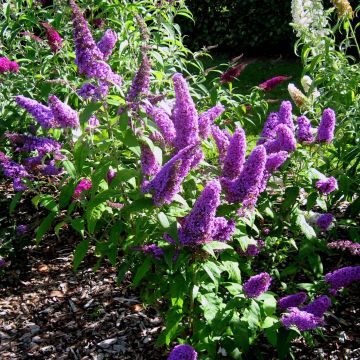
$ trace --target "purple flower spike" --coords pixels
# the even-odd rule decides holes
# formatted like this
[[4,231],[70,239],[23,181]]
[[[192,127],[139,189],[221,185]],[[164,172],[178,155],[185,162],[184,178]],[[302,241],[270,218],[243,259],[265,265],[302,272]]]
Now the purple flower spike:
[[172,118],[176,131],[175,147],[179,150],[189,145],[198,143],[199,139],[198,118],[198,114],[196,110],[195,105],[190,95],[188,85],[182,74],[176,73],[173,77],[174,88],[176,99],[173,111]]
[[143,53],[142,58],[141,64],[139,69],[136,73],[131,85],[129,92],[126,98],[127,102],[133,102],[138,97],[143,94],[146,95],[149,93],[150,82],[150,78],[151,64],[148,57],[146,53]]
[[16,229],[16,234],[20,236],[25,234],[29,229],[28,230],[28,225],[20,224],[22,225],[18,225]]
[[259,145],[264,144],[267,140],[274,139],[276,135],[275,129],[277,125],[279,125],[278,117],[277,113],[271,112],[273,113],[270,113],[265,123],[259,140],[257,141],[257,145]]
[[333,177],[331,177],[323,180],[319,180],[316,182],[316,186],[319,190],[320,192],[324,194],[328,194],[332,192],[337,189],[337,180]]
[[194,246],[212,241],[212,235],[216,210],[220,203],[220,196],[221,188],[220,184],[216,179],[206,186],[196,201],[192,210],[183,220],[181,224],[181,229],[179,229],[179,235],[180,243],[184,246]]
[[142,173],[147,176],[151,176],[156,175],[159,171],[161,167],[159,163],[158,163],[154,154],[150,148],[147,144],[142,144],[141,147],[141,161]]
[[305,116],[301,116],[297,118],[298,125],[297,138],[299,143],[305,144],[309,144],[313,143],[315,139],[313,133],[311,125],[311,123],[307,117]]
[[291,326],[295,326],[301,331],[305,331],[309,330],[314,329],[320,326],[324,323],[322,319],[312,314],[305,311],[300,310],[295,307],[289,309],[289,313],[286,314],[281,317],[280,321],[284,327],[288,329]]
[[246,140],[245,133],[243,129],[236,129],[236,130],[230,141],[226,156],[224,160],[224,164],[222,172],[222,176],[231,179],[237,178],[240,174],[243,166],[245,162],[246,150]]
[[190,145],[180,151],[164,165],[154,178],[149,182],[144,184],[142,190],[144,192],[153,192],[153,200],[155,205],[160,206],[164,204],[170,204],[173,200],[174,196],[179,192],[181,183],[190,170],[194,157],[198,149],[198,145]]
[[102,100],[108,93],[109,89],[109,85],[107,82],[101,81],[100,81],[98,86],[88,83],[83,84],[81,88],[77,91],[78,95],[82,97],[85,100],[89,99],[93,102],[96,102]]
[[75,62],[78,67],[79,73],[83,74],[89,78],[94,78],[120,85],[121,83],[121,78],[113,72],[108,64],[104,62],[105,59],[103,54],[97,46],[92,36],[87,23],[81,11],[74,0],[70,0],[70,4],[72,11],[73,29],[76,57]]
[[279,124],[275,129],[277,137],[276,139],[267,141],[264,145],[268,154],[276,152],[285,151],[290,152],[295,151],[296,147],[296,141],[293,133],[288,126],[287,126],[283,124]]
[[107,175],[106,176],[106,180],[109,185],[110,185],[113,180],[116,176],[117,172],[116,174],[116,171],[110,168],[108,171]]
[[146,108],[147,115],[153,119],[165,141],[170,145],[173,144],[176,134],[175,128],[173,123],[168,115],[165,110],[162,109],[154,106],[151,106]]
[[225,158],[230,142],[231,136],[227,134],[224,130],[221,130],[218,126],[214,125],[211,128],[212,135],[214,139],[218,149],[219,155],[219,163],[222,164]]
[[23,108],[32,115],[42,128],[46,129],[58,127],[54,119],[53,113],[52,113],[51,109],[34,100],[21,95],[15,97],[16,103]]
[[225,110],[224,106],[220,104],[215,106],[204,112],[200,115],[198,121],[199,129],[199,133],[202,138],[206,139],[210,136],[211,127],[215,119],[219,117],[224,111]]
[[142,250],[144,254],[149,255],[159,260],[164,256],[164,253],[162,249],[155,244],[149,244],[151,245],[146,245],[142,246],[141,250]]
[[22,183],[22,179],[20,178],[14,178],[13,181],[13,187],[15,192],[18,192],[23,191],[27,189],[27,186]]
[[331,224],[334,218],[332,214],[330,213],[326,213],[328,214],[323,214],[318,218],[316,223],[319,228],[323,231],[327,231]]
[[264,146],[260,145],[254,148],[246,162],[240,175],[236,180],[230,180],[226,178],[221,178],[221,182],[225,192],[227,201],[230,203],[234,203],[241,202],[245,208],[252,209],[256,203],[261,188],[266,162],[266,151]]
[[262,273],[254,276],[253,276],[243,284],[243,290],[245,294],[248,298],[255,298],[259,296],[263,293],[267,291],[271,283],[271,278],[269,274],[265,272]]
[[235,230],[235,225],[236,225],[234,220],[227,220],[223,217],[216,217],[213,222],[212,239],[215,240],[225,242],[230,240]]
[[98,49],[102,52],[104,59],[104,60],[108,60],[109,56],[110,56],[117,41],[118,40],[117,35],[113,30],[109,29],[107,29],[105,33],[101,39],[97,44]]
[[297,307],[302,304],[306,301],[308,297],[306,293],[304,292],[300,292],[295,294],[294,294],[283,297],[278,300],[277,304],[280,309],[283,310],[287,309],[291,307]]
[[169,356],[167,360],[197,360],[197,352],[191,346],[186,344],[181,344],[183,345],[178,345],[174,347]]
[[327,144],[331,143],[334,137],[334,133],[336,120],[336,116],[334,111],[329,108],[324,110],[318,130],[317,135],[317,141],[323,143],[327,143]]
[[286,125],[294,134],[295,129],[292,116],[292,105],[290,101],[283,101],[280,106],[280,108],[278,114],[278,118],[279,124],[282,124]]
[[48,100],[50,108],[54,116],[55,121],[59,124],[61,128],[66,128],[68,127],[73,128],[77,128],[80,126],[78,113],[69,106],[62,102],[54,95],[50,95]]
[[331,300],[328,296],[324,295],[317,297],[315,300],[308,304],[302,307],[301,306],[301,311],[305,311],[314,315],[321,318],[331,305]]
[[325,281],[330,285],[333,290],[337,290],[341,288],[346,287],[353,283],[353,282],[358,281],[360,280],[360,266],[348,266],[350,267],[345,267],[326,274],[325,277]]

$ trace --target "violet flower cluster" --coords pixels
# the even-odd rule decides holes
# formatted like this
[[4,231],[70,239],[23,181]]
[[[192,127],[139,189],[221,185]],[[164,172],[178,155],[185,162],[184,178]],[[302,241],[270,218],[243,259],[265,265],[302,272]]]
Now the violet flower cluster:
[[285,310],[291,307],[297,307],[302,304],[306,301],[308,297],[306,293],[304,292],[298,292],[300,293],[293,294],[280,298],[277,302],[277,304],[280,309],[281,310]]
[[325,214],[321,214],[318,218],[316,222],[317,226],[323,231],[327,231],[331,224],[334,218],[332,214],[331,213],[327,213]]
[[61,101],[54,95],[50,95],[48,99],[49,108],[34,100],[21,95],[14,97],[17,104],[23,108],[33,116],[44,129],[55,128],[75,128],[79,127],[79,118],[78,113],[69,106]]
[[141,145],[141,163],[142,173],[147,176],[152,176],[156,175],[159,171],[161,167],[161,166],[158,162],[153,152],[148,145],[144,143],[144,144]]
[[245,282],[243,286],[243,290],[245,294],[248,298],[255,298],[259,296],[263,293],[267,291],[270,286],[271,282],[271,278],[269,274],[265,272],[264,272],[257,275],[250,277],[250,279]]
[[235,133],[231,138],[224,161],[222,172],[222,176],[229,179],[233,179],[237,178],[240,174],[242,169],[245,162],[246,150],[246,140],[245,133],[243,129],[236,129]]
[[109,83],[105,81],[98,81],[98,85],[96,85],[88,83],[83,84],[81,88],[77,91],[78,95],[82,97],[85,100],[89,99],[93,102],[97,102],[104,98],[108,93],[109,89]]
[[318,129],[317,136],[316,140],[321,143],[327,143],[327,144],[331,143],[334,137],[334,133],[336,120],[336,115],[335,113],[332,109],[328,108],[323,112],[319,127]]
[[153,201],[156,206],[160,206],[164,204],[170,204],[173,200],[174,196],[180,191],[180,187],[183,180],[190,170],[193,161],[198,149],[198,144],[194,145],[190,145],[182,149],[165,164],[151,181],[145,182],[142,187],[142,191],[145,193],[149,192],[153,193]]
[[300,331],[305,331],[314,329],[324,324],[324,321],[320,318],[308,312],[299,309],[295,307],[288,308],[288,312],[281,317],[280,321],[284,327],[288,329],[292,326],[296,326]]
[[331,178],[322,179],[317,181],[316,183],[316,187],[320,192],[324,194],[328,194],[336,190],[338,186],[337,181],[334,177],[329,177]]
[[313,133],[313,130],[311,126],[311,122],[309,120],[306,116],[299,116],[297,120],[298,124],[297,137],[299,143],[306,144],[310,144],[314,142],[315,140]]
[[170,353],[167,360],[197,360],[197,353],[194,348],[189,345],[185,344],[181,344],[174,347],[172,351]]
[[211,127],[215,119],[219,117],[225,110],[225,108],[223,105],[219,104],[200,114],[198,121],[199,129],[199,134],[203,139],[207,139],[209,136],[211,131]]
[[351,255],[360,255],[360,245],[359,243],[355,243],[349,240],[339,240],[330,243],[329,242],[327,246],[332,249],[338,249],[344,251],[349,251]]
[[235,225],[234,221],[228,221],[224,218],[216,217],[216,212],[217,208],[220,204],[220,198],[221,188],[220,184],[217,180],[213,180],[205,187],[196,201],[192,210],[185,218],[181,220],[181,227],[179,230],[179,239],[182,246],[195,246],[213,241],[213,240],[228,241],[235,229]]
[[[121,84],[121,78],[113,72],[109,65],[105,61],[106,57],[98,47],[95,42],[88,27],[88,25],[81,11],[74,0],[70,0],[70,4],[72,12],[73,27],[74,31],[73,31],[75,46],[76,57],[75,62],[78,67],[79,73],[84,75],[89,78],[94,78],[119,85]],[[100,45],[107,55],[108,52],[114,39],[113,33],[108,33],[103,41]]]
[[360,266],[350,266],[342,268],[326,274],[325,277],[325,281],[330,285],[331,289],[335,291],[341,288],[346,287],[353,283],[353,282],[358,281],[360,280]]
[[264,146],[260,145],[255,147],[246,161],[240,174],[236,179],[232,180],[222,177],[221,182],[226,196],[226,200],[230,203],[234,203],[241,202],[243,207],[249,209],[253,209],[260,193],[266,164],[266,151]]
[[261,145],[265,143],[267,140],[271,140],[275,138],[276,134],[275,129],[278,124],[278,114],[274,112],[271,112],[267,118],[267,119],[264,125],[262,132],[258,141],[257,140],[257,145]]
[[312,314],[317,317],[321,318],[331,305],[331,299],[327,296],[325,295],[321,295],[314,300],[308,304],[301,307],[301,311],[305,311]]
[[4,154],[5,153],[0,152],[0,166],[2,169],[4,176],[8,177],[13,179],[13,183],[14,191],[18,192],[27,189],[27,187],[23,184],[22,179],[30,177],[30,176],[26,169],[21,165],[12,160]]
[[104,60],[107,61],[110,56],[117,41],[118,40],[117,35],[113,30],[109,29],[107,29],[105,33],[101,39],[97,44],[98,49],[102,52]]
[[145,254],[153,257],[158,260],[160,260],[164,255],[164,253],[162,249],[155,244],[151,244],[149,245],[145,245],[141,247],[141,251]]
[[231,136],[227,131],[223,130],[220,129],[217,125],[213,125],[211,128],[211,132],[212,136],[214,139],[218,150],[219,156],[219,163],[222,165],[226,156],[227,152],[230,142]]
[[0,57],[0,74],[7,72],[17,73],[19,70],[19,65],[14,61],[9,60],[7,57]]

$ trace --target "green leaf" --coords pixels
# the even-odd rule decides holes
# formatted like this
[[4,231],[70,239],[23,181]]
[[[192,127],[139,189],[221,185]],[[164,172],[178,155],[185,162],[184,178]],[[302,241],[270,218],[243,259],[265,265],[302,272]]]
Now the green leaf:
[[290,188],[286,188],[284,196],[284,201],[281,206],[281,209],[284,213],[284,211],[289,212],[289,211],[294,203],[295,203],[300,191],[299,187],[288,187]]
[[163,228],[166,229],[170,227],[170,224],[168,219],[166,215],[162,212],[159,212],[157,216],[160,223]]
[[62,209],[66,207],[70,201],[74,192],[76,185],[73,181],[70,181],[69,183],[63,186],[62,187],[61,192],[59,198],[59,205],[60,209]]
[[76,172],[81,173],[86,160],[90,152],[90,149],[88,144],[84,142],[80,141],[77,141],[74,148],[74,157]]
[[77,245],[74,253],[73,265],[74,271],[78,271],[77,270],[80,264],[85,257],[87,253],[90,243],[91,242],[87,239],[84,239]]
[[59,238],[59,233],[62,227],[68,223],[65,221],[61,221],[63,222],[58,223],[54,228],[55,235]]
[[66,171],[69,175],[71,178],[76,179],[76,170],[72,162],[68,160],[64,160],[62,163],[62,164]]
[[83,238],[84,236],[84,227],[85,227],[84,223],[84,219],[82,218],[76,218],[71,221],[71,225],[74,229],[80,233]]
[[262,324],[262,329],[266,329],[272,327],[276,322],[277,324],[278,320],[276,317],[268,316],[267,316]]
[[56,216],[56,213],[54,212],[50,212],[43,220],[40,225],[36,232],[36,244],[38,245],[42,238],[45,234],[47,232]]
[[182,314],[177,308],[174,309],[171,309],[166,315],[166,327],[162,334],[158,337],[156,344],[158,346],[164,345],[164,344],[168,346],[175,336],[176,336],[179,324],[182,319],[183,315]]
[[22,194],[22,192],[17,192],[14,197],[13,197],[9,206],[9,212],[11,215],[14,211],[21,198]]
[[135,287],[138,286],[141,281],[146,274],[149,270],[151,265],[151,260],[150,258],[146,258],[144,262],[138,269],[135,275],[133,280],[133,284]]
[[229,276],[229,280],[232,281],[236,282],[241,283],[241,273],[239,267],[239,265],[237,261],[233,261],[227,260],[229,261],[222,261],[221,264],[223,268],[223,270],[227,272]]
[[102,103],[89,103],[81,113],[79,117],[80,123],[83,127],[85,123],[86,122],[87,122],[93,113],[97,110],[102,106]]
[[318,193],[317,192],[313,192],[308,196],[307,201],[306,208],[307,206],[307,211],[309,211],[313,208],[316,203],[317,197],[318,197]]
[[316,234],[313,228],[307,223],[304,215],[299,211],[296,216],[296,224],[300,229],[307,239],[311,240],[316,238]]

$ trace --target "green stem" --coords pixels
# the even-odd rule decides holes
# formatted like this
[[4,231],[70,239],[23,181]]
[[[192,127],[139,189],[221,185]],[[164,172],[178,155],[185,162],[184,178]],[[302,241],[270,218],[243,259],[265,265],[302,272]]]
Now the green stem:
[[351,23],[349,23],[349,25],[352,35],[352,37],[355,43],[358,53],[358,54],[360,58],[360,49],[358,41],[357,41],[355,33],[353,27]]

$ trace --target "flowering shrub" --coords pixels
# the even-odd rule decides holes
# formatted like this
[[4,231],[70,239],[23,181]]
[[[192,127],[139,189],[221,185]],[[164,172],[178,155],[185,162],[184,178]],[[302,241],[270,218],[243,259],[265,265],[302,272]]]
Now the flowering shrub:
[[[97,269],[105,260],[118,267],[118,282],[130,271],[134,287],[139,285],[144,301],[157,307],[162,299],[166,326],[157,344],[169,346],[175,341],[186,343],[174,347],[168,358],[215,358],[218,352],[237,359],[256,346],[264,335],[282,359],[289,350],[291,340],[303,332],[326,326],[324,319],[338,290],[359,280],[359,266],[334,268],[324,275],[321,255],[327,252],[326,239],[337,225],[336,215],[330,212],[331,199],[341,190],[336,178],[323,173],[328,150],[333,149],[334,133],[338,126],[337,112],[327,106],[312,109],[317,96],[296,111],[289,99],[282,101],[277,112],[270,113],[264,122],[267,108],[265,94],[283,78],[261,84],[246,95],[235,96],[232,92],[233,73],[228,77],[221,75],[213,80],[213,89],[209,91],[201,85],[205,75],[201,62],[182,45],[179,27],[173,24],[174,15],[192,16],[182,3],[141,1],[110,7],[125,21],[121,24],[110,16],[109,27],[100,34],[85,15],[83,2],[57,5],[69,19],[59,38],[52,31],[52,47],[35,49],[39,55],[64,64],[55,75],[48,69],[42,73],[53,77],[44,91],[35,79],[30,92],[22,82],[27,74],[21,65],[18,73],[5,73],[0,76],[18,76],[11,86],[13,98],[5,99],[3,111],[12,120],[18,113],[25,119],[23,127],[16,122],[4,132],[5,146],[0,155],[0,164],[4,178],[12,178],[15,195],[11,206],[13,211],[21,196],[30,197],[36,209],[47,213],[35,229],[19,223],[16,230],[20,236],[35,230],[35,239],[38,244],[46,233],[53,231],[60,237],[64,228],[71,228],[79,238],[74,253],[74,271],[78,268],[88,252],[93,251],[98,258]],[[251,104],[262,126],[257,137],[250,136],[246,128],[255,118],[247,112],[245,104]],[[191,55],[199,72],[194,76],[189,72]],[[315,89],[305,80],[305,97]],[[40,14],[45,17],[46,11],[37,3]],[[309,284],[297,279],[306,275]],[[51,26],[58,27],[55,19]]]

